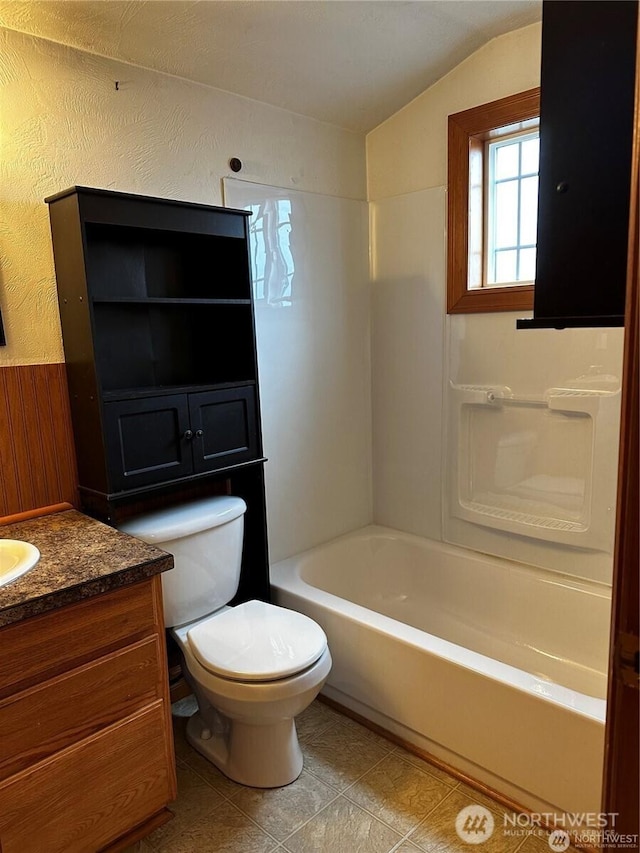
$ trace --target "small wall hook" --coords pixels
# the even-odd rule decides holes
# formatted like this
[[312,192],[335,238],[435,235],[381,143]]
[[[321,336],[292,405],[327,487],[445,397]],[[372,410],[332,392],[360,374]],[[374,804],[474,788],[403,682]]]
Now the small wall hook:
[[229,160],[229,165],[232,171],[238,173],[242,168],[242,161],[238,158],[234,157]]

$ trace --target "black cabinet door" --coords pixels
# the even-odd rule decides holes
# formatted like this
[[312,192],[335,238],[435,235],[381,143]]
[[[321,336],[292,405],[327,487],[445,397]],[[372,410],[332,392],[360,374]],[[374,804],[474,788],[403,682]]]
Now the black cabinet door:
[[179,394],[165,396],[110,402],[104,405],[106,444],[111,492],[118,492],[187,476],[193,472],[192,449],[192,432],[190,428],[187,395]]
[[193,460],[195,473],[199,473],[213,470],[257,458],[258,448],[255,403],[255,392],[253,386],[231,388],[189,394],[189,408],[191,427],[194,433],[193,444]]
[[632,145],[634,120],[634,102],[638,3],[627,0],[547,0],[543,3],[540,129],[540,181],[538,215],[537,266],[534,303],[534,320],[566,318],[570,325],[620,325],[624,317]]

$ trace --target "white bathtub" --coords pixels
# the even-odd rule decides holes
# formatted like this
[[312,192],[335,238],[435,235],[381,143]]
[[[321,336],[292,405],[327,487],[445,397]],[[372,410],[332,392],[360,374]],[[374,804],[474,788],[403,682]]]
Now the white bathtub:
[[368,526],[271,566],[274,602],[309,615],[326,630],[334,663],[323,693],[398,736],[532,810],[579,813],[600,811],[610,604],[609,588],[475,553],[379,526]]

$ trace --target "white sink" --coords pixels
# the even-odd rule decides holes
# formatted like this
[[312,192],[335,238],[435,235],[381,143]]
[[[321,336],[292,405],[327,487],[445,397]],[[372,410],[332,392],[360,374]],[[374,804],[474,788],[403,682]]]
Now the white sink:
[[13,581],[34,567],[40,558],[40,551],[33,545],[24,541],[8,539],[0,539],[0,587]]

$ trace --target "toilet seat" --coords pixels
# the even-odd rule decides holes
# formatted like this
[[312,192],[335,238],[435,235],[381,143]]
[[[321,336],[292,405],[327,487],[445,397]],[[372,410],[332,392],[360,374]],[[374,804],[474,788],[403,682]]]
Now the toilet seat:
[[327,638],[321,627],[304,614],[257,600],[252,600],[228,609],[201,621],[187,631],[188,645],[198,663],[206,670],[219,678],[244,682],[268,682],[286,678],[303,671],[315,663],[327,648]]

